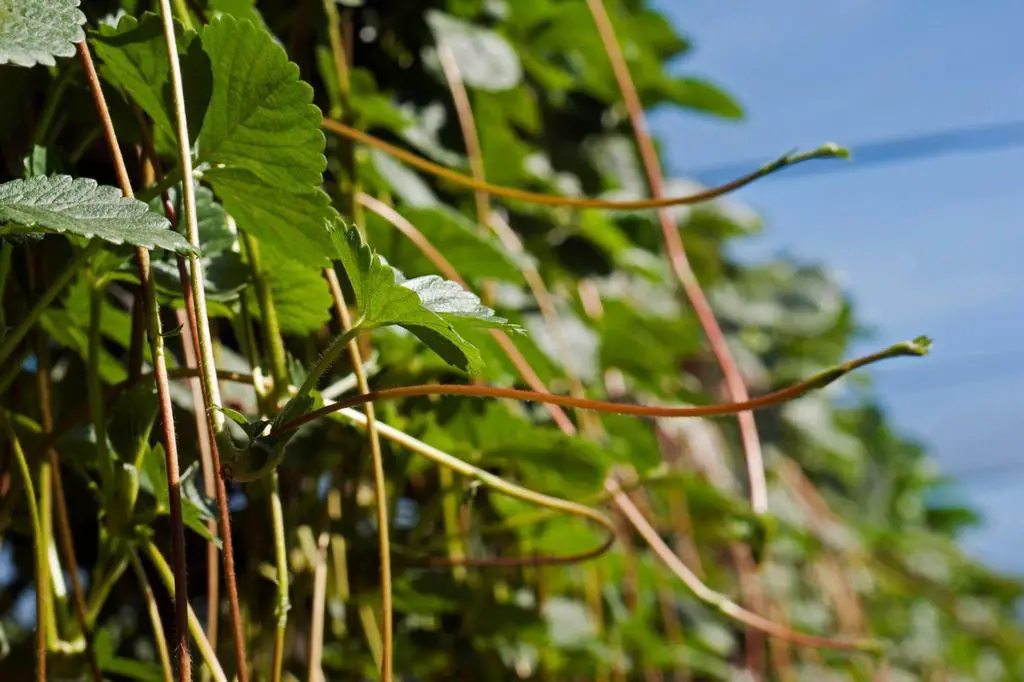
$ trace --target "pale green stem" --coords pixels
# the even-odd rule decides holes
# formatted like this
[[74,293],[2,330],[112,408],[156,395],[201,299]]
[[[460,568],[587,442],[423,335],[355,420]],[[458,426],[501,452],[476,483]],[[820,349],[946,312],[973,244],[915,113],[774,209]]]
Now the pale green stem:
[[[198,345],[198,361],[206,411],[213,434],[220,437],[225,427],[225,420],[218,382],[205,293],[205,280],[199,255],[200,249],[194,178],[183,84],[171,9],[169,0],[160,0],[161,16],[169,66],[171,91],[174,107],[185,224],[189,242],[193,248],[189,254],[189,271],[193,294]],[[226,487],[222,477],[218,476],[216,489],[226,587],[231,608],[232,629],[239,682],[249,682],[245,640],[235,570]],[[220,470],[220,458],[217,449],[212,449],[214,469]]]
[[271,496],[271,505],[277,581],[277,600],[275,605],[276,627],[273,656],[272,682],[281,682],[283,665],[285,638],[287,626],[288,612],[290,608],[288,560],[284,517],[280,494],[279,474],[275,468],[270,474]]
[[177,18],[179,19],[186,30],[193,30],[193,25],[189,11],[185,0],[174,0],[175,4],[175,10]]
[[[259,245],[249,234],[241,232],[242,242],[246,250],[261,316],[265,350],[268,356],[273,383],[270,395],[270,408],[276,413],[279,400],[289,385],[285,351],[271,288],[261,264]],[[275,468],[270,475],[270,502],[275,553],[275,561],[277,580],[277,591],[275,608],[276,626],[272,662],[271,682],[281,682],[288,614],[290,608],[288,560],[285,525],[280,494],[280,484],[278,472]]]
[[[203,660],[210,671],[215,682],[229,682],[214,651],[203,630],[202,626],[190,604],[188,610],[188,627]],[[157,547],[151,541],[144,544],[142,548],[151,564],[156,568],[161,580],[171,597],[174,598],[174,578],[169,565]]]
[[19,472],[22,478],[28,505],[35,558],[36,605],[37,619],[37,681],[46,682],[46,653],[47,649],[46,620],[49,613],[46,601],[47,565],[48,558],[45,553],[40,524],[40,519],[34,485],[28,463],[21,445],[9,421],[5,419],[4,426],[11,444]]
[[0,342],[0,367],[4,366],[7,360],[19,342],[28,332],[64,288],[102,247],[103,242],[95,238],[86,248],[82,250],[66,265],[59,272],[50,282],[49,286],[35,301],[34,305],[18,324],[15,328],[8,332]]
[[[381,649],[379,658],[382,682],[392,682],[393,676],[394,641],[392,583],[388,511],[385,476],[377,422],[372,404],[367,403],[364,408],[372,464],[379,553],[379,567],[381,587]],[[361,322],[353,323],[335,270],[329,268],[324,271],[341,327],[345,332],[339,340],[353,334],[347,344],[359,392],[365,395],[370,391],[355,333]]]
[[109,572],[103,574],[91,589],[87,613],[87,620],[89,627],[93,627],[113,587],[120,578],[127,565],[126,557],[121,557]]
[[[479,481],[484,486],[499,493],[558,512],[592,520],[612,534],[615,530],[610,520],[602,513],[584,505],[550,496],[519,486],[444,452],[400,430],[377,421],[377,429],[380,435],[442,466]],[[365,415],[354,409],[346,408],[332,413],[339,420],[361,428],[366,428],[367,422]]]
[[159,611],[152,588],[136,553],[133,549],[129,554],[131,564],[141,587],[153,631],[155,644],[160,662],[165,682],[173,682],[173,670],[167,644],[166,637]]

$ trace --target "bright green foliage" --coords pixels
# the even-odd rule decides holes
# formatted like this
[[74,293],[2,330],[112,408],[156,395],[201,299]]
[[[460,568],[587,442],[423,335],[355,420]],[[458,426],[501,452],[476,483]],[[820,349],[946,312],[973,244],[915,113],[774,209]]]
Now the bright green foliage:
[[[322,666],[325,680],[375,679],[379,592],[370,453],[359,407],[286,430],[293,420],[356,391],[345,340],[357,339],[372,389],[471,381],[518,389],[539,381],[552,392],[645,404],[709,404],[723,400],[721,372],[664,256],[657,216],[651,211],[566,210],[488,196],[488,205],[523,245],[513,254],[479,218],[474,195],[366,147],[320,133],[321,112],[468,174],[471,165],[437,48],[449,48],[469,92],[487,181],[562,195],[639,198],[650,192],[612,69],[585,0],[344,0],[334,3],[354,63],[339,74],[322,1],[188,0],[192,31],[176,25],[196,181],[199,249],[227,427],[217,442],[226,479],[251,679],[270,679],[278,609],[266,475],[277,469],[290,583],[282,679],[308,678],[317,567],[327,562]],[[16,428],[43,491],[41,466],[51,445],[58,457],[88,599],[97,603],[93,639],[100,666],[112,678],[163,680],[140,586],[124,562],[144,541],[170,548],[166,454],[145,329],[138,270],[125,243],[149,247],[161,311],[181,471],[190,597],[202,618],[212,504],[200,491],[200,422],[208,416],[190,391],[185,350],[192,344],[177,259],[186,243],[164,218],[161,191],[144,185],[139,153],[152,138],[174,213],[184,217],[173,101],[157,4],[127,0],[82,3],[115,129],[142,203],[121,198],[80,65],[63,59],[52,70],[0,66],[0,346],[0,415]],[[577,433],[563,432],[539,403],[429,396],[376,403],[381,433],[403,433],[513,484],[608,510],[603,494],[608,476],[617,474],[668,546],[711,587],[745,604],[737,549],[749,548],[768,618],[817,635],[874,636],[884,643],[891,680],[1024,680],[1024,641],[1016,610],[1024,588],[967,558],[956,542],[978,515],[947,499],[951,485],[931,469],[926,449],[898,433],[879,406],[865,374],[856,374],[843,405],[822,391],[756,415],[769,484],[769,514],[752,513],[736,419],[647,419],[565,410]],[[605,539],[597,526],[493,491],[465,470],[443,477],[434,461],[385,438],[383,453],[392,542],[396,680],[746,680],[746,630],[695,597],[626,524],[610,551],[581,565],[453,570],[424,563],[442,557],[544,558],[591,551]],[[842,287],[826,267],[785,257],[753,265],[732,260],[729,246],[764,227],[737,196],[669,211],[752,395],[764,394],[842,362],[863,330]],[[734,97],[687,70],[688,41],[646,0],[603,0],[645,107],[679,106],[697,114],[736,120],[743,111]],[[31,595],[33,551],[23,493],[0,476],[0,566],[0,678],[31,679],[35,623],[18,618]],[[82,14],[69,1],[0,0],[0,62],[52,64],[81,37]],[[879,674],[868,658],[773,643],[765,652],[766,680],[869,682]],[[70,604],[58,596],[54,609],[62,642],[48,652],[49,677],[75,680],[87,669]],[[460,285],[389,222],[362,204],[359,191],[385,204],[424,235],[467,284]],[[257,293],[242,231],[255,239],[279,325],[273,328]],[[321,269],[334,262],[357,332],[343,334]],[[272,392],[269,336],[280,336],[289,386]],[[236,675],[229,621],[222,617],[215,649],[229,679]],[[102,395],[104,444],[84,399],[92,390]],[[668,177],[665,192],[678,196],[696,188],[688,178]],[[56,438],[42,434],[46,387]],[[509,331],[518,354],[510,357],[495,330]],[[99,351],[96,375],[85,370],[91,351]],[[97,308],[99,347],[89,345]],[[109,595],[95,587],[114,576]],[[167,592],[153,585],[162,611]]]
[[369,329],[394,325],[407,328],[451,364],[471,373],[480,371],[483,361],[478,349],[464,337],[465,331],[492,328],[517,331],[517,327],[481,304],[479,298],[458,284],[433,275],[408,280],[365,245],[356,230],[338,227],[332,233],[336,253],[354,293],[361,327]]
[[[440,249],[447,261],[467,280],[490,279],[505,282],[522,283],[522,275],[515,257],[511,254],[492,236],[481,233],[481,228],[463,215],[442,206],[435,208],[408,208],[400,214],[417,228],[435,247]],[[428,258],[407,239],[398,237],[395,227],[374,213],[367,210],[366,223],[368,238],[395,267],[408,275],[432,273],[435,269]]]
[[201,160],[211,166],[205,177],[241,228],[293,258],[311,265],[323,260],[329,247],[326,225],[332,213],[327,197],[319,188],[326,163],[320,111],[312,104],[312,88],[299,79],[298,69],[267,33],[249,22],[225,16],[211,22],[202,32],[202,45],[210,60],[213,76],[213,90],[198,143]]
[[79,0],[0,0],[0,65],[9,63],[29,67],[39,64],[51,66],[55,64],[54,57],[69,57],[75,54],[74,44],[85,40],[81,26],[86,18],[78,8]]
[[187,241],[179,234],[170,230],[168,221],[162,216],[153,212],[142,202],[124,197],[118,189],[97,184],[94,180],[61,175],[10,181],[0,185],[0,233],[29,231],[67,233],[87,238],[97,237],[114,244],[129,244],[149,249],[161,248],[183,252],[189,249]]
[[[96,54],[104,62],[102,67],[104,78],[122,89],[149,115],[158,134],[175,141],[174,109],[171,97],[169,68],[161,21],[157,15],[146,12],[139,21],[129,15],[122,16],[116,27],[101,25],[90,41]],[[184,85],[186,89],[187,116],[192,140],[197,136],[209,101],[212,84],[210,63],[194,33],[176,26]],[[175,149],[174,145],[162,145],[169,150]]]

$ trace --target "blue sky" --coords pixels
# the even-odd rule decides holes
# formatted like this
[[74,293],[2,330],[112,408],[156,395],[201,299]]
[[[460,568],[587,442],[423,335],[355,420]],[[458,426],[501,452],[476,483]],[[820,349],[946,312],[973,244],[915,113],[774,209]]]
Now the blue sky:
[[1024,4],[1016,0],[957,2],[950,0],[775,0],[757,3],[736,3],[717,0],[653,0],[696,45],[677,66],[678,73],[708,77],[738,97],[748,113],[744,121],[733,124],[678,111],[654,111],[651,121],[672,174],[684,175],[750,160],[769,160],[796,146],[806,149],[830,140],[852,147],[854,165],[842,172],[809,174],[764,181],[735,196],[766,218],[765,233],[736,250],[749,259],[781,253],[824,263],[837,271],[856,303],[860,317],[877,331],[875,346],[927,333],[937,341],[933,355],[924,361],[905,361],[876,369],[877,388],[898,426],[929,444],[940,468],[959,477],[964,497],[985,516],[986,525],[964,541],[971,552],[1001,569],[1024,575],[1024,458],[1018,445],[1024,426],[1024,266],[1024,234],[1020,201],[1024,196],[1024,146],[856,168],[857,143],[1024,120]]

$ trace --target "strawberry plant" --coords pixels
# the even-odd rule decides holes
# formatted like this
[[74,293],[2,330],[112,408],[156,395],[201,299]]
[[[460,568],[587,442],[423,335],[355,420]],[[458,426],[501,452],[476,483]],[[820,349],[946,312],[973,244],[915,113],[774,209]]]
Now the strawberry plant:
[[730,195],[791,165],[846,156],[834,143],[787,154],[717,188],[664,178],[643,110],[665,104],[732,119],[743,114],[734,98],[706,80],[671,75],[664,66],[689,44],[641,0],[312,2],[0,0],[0,427],[0,561],[0,663],[7,679],[269,680],[454,679],[725,680],[744,670],[753,679],[1013,679],[1024,671],[1013,613],[1019,587],[965,558],[954,541],[972,513],[928,503],[940,479],[927,468],[924,451],[895,432],[864,382],[842,407],[824,388],[872,362],[927,354],[924,336],[854,360],[843,356],[858,327],[852,307],[824,267],[782,260],[747,267],[728,259],[725,246],[758,226]]

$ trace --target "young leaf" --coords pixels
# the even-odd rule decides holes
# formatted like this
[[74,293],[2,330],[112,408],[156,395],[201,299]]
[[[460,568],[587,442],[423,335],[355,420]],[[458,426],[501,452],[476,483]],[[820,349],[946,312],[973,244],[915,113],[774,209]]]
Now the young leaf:
[[354,292],[362,326],[367,329],[392,325],[404,327],[418,337],[451,364],[469,372],[478,372],[484,364],[479,350],[462,335],[463,331],[482,328],[501,328],[511,331],[520,331],[519,327],[495,315],[493,311],[480,303],[479,298],[459,285],[434,275],[407,280],[364,243],[356,230],[337,226],[331,233],[336,252]]
[[161,248],[183,252],[190,250],[187,241],[179,234],[169,229],[169,223],[163,216],[151,211],[145,203],[124,197],[117,188],[99,185],[92,179],[58,175],[49,177],[36,177],[25,180],[14,180],[0,185],[0,226],[13,223],[15,227],[25,227],[36,232],[50,231],[73,234],[87,238],[98,237],[114,244],[126,243],[148,249]]
[[55,64],[54,56],[70,57],[75,54],[74,44],[84,40],[84,33],[81,27],[86,18],[78,8],[79,0],[7,0],[0,4],[0,65],[9,63],[29,67],[39,64],[50,66]]

